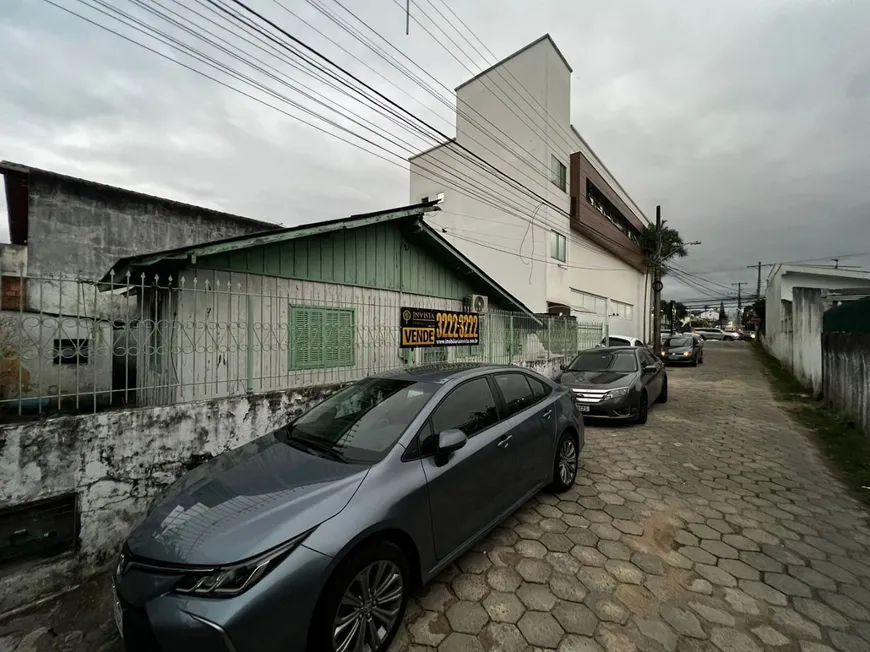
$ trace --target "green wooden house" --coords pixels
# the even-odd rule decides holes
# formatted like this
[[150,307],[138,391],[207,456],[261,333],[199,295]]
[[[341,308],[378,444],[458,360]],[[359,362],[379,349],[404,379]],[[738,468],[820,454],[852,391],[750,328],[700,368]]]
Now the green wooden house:
[[[403,365],[445,361],[478,360],[509,362],[552,357],[537,335],[543,322],[450,244],[422,218],[437,206],[427,203],[120,259],[101,281],[104,290],[135,295],[140,315],[136,322],[137,344],[129,348],[136,365],[137,404],[152,405],[304,386],[345,382]],[[400,349],[400,307],[466,311],[476,301],[482,325],[479,345]]]

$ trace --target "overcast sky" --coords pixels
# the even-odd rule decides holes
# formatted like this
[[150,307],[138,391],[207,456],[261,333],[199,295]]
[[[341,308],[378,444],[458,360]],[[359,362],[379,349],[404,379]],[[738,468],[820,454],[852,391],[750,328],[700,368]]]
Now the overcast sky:
[[[521,0],[445,0],[499,59],[549,31],[573,67],[572,122],[649,217],[660,203],[665,217],[688,241],[703,241],[681,265],[722,286],[756,279],[750,263],[814,259],[870,251],[870,41],[866,37],[870,8],[869,0],[612,0],[550,0],[544,4]],[[40,0],[2,0],[0,14],[0,158],[289,225],[408,203],[407,166],[378,159],[88,24]],[[270,0],[250,1],[251,5],[291,32],[336,59],[378,89],[452,135],[450,111],[302,0],[282,0],[295,17]],[[450,89],[472,76],[415,22],[405,36],[404,0],[342,0],[345,5]],[[665,297],[688,298],[703,294],[669,279]],[[429,0],[414,0],[411,12],[436,33],[422,12],[437,16]],[[75,0],[55,0],[59,4],[119,27]],[[474,58],[466,64],[475,72],[490,64],[452,33]],[[843,259],[841,264],[870,266],[870,254]],[[126,0],[110,2],[138,16],[148,16]],[[208,16],[203,0],[184,0],[180,3]],[[175,0],[147,0],[183,13]],[[370,69],[339,50],[333,40],[361,58]],[[302,80],[304,75],[282,65],[280,73]],[[343,11],[333,0],[320,0],[330,11]],[[346,106],[348,99],[332,91],[328,96]],[[187,62],[164,46],[155,46],[170,57]],[[2,220],[0,238],[8,242],[8,226]],[[166,29],[166,24],[151,16],[150,24]],[[408,136],[411,147],[425,142]],[[431,0],[444,13],[442,0]]]

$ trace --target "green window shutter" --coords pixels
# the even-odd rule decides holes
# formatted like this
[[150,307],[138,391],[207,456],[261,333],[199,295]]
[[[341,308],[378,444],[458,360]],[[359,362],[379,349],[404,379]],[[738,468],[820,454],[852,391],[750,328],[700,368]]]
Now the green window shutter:
[[338,363],[342,366],[353,366],[355,363],[355,313],[351,310],[336,311],[338,314]]
[[291,344],[291,358],[290,363],[291,369],[302,369],[309,368],[310,360],[309,311],[297,308],[291,308],[290,330]]
[[290,322],[290,368],[296,370],[354,366],[354,337],[355,333],[354,310],[348,310],[321,308],[291,307]]

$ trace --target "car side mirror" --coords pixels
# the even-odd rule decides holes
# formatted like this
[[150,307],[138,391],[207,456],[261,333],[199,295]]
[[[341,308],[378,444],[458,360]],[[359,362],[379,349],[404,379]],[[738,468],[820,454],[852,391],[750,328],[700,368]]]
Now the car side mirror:
[[657,371],[657,366],[653,364],[650,364],[643,367],[643,371],[646,373],[651,373]]
[[568,370],[568,366],[564,364],[560,364],[559,367],[562,372],[563,370],[563,372]]
[[437,441],[438,454],[448,454],[460,449],[466,445],[468,438],[466,434],[461,430],[457,429],[450,429],[442,431],[438,435],[438,443]]

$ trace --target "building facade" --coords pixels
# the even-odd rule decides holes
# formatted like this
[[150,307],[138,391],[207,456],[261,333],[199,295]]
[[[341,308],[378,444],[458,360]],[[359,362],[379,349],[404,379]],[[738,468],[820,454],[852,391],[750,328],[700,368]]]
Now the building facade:
[[[277,229],[279,225],[250,219],[5,161],[0,163],[4,183],[11,242],[0,245],[0,416],[64,409],[78,411],[94,404],[104,405],[128,400],[129,396],[113,391],[135,373],[135,362],[117,352],[133,347],[127,326],[140,315],[135,293],[104,293],[95,283],[117,258],[222,238]],[[145,284],[145,279],[114,276],[111,282],[119,288]]]
[[606,321],[611,332],[643,337],[650,288],[638,239],[648,219],[571,124],[570,114],[571,68],[550,37],[546,35],[457,88],[456,137],[410,159],[410,201],[438,198],[442,210],[429,219],[452,244],[473,260],[537,313],[557,312]]
[[[143,317],[139,322],[136,389],[138,405],[159,405],[300,387],[340,384],[406,365],[449,362],[527,363],[561,359],[576,353],[582,332],[575,321],[565,317],[538,317],[438,234],[422,217],[433,206],[424,204],[122,259],[113,264],[113,269],[157,279],[142,292]],[[402,318],[411,310],[473,314],[480,323],[474,343],[443,346],[403,347]],[[601,329],[588,331],[586,346],[594,345],[602,335]]]
[[815,394],[821,393],[823,381],[822,346],[822,334],[825,317],[831,309],[864,297],[870,294],[870,272],[799,265],[776,264],[772,267],[768,277],[765,298],[765,330],[763,342],[768,352],[779,360],[799,381],[812,388]]

